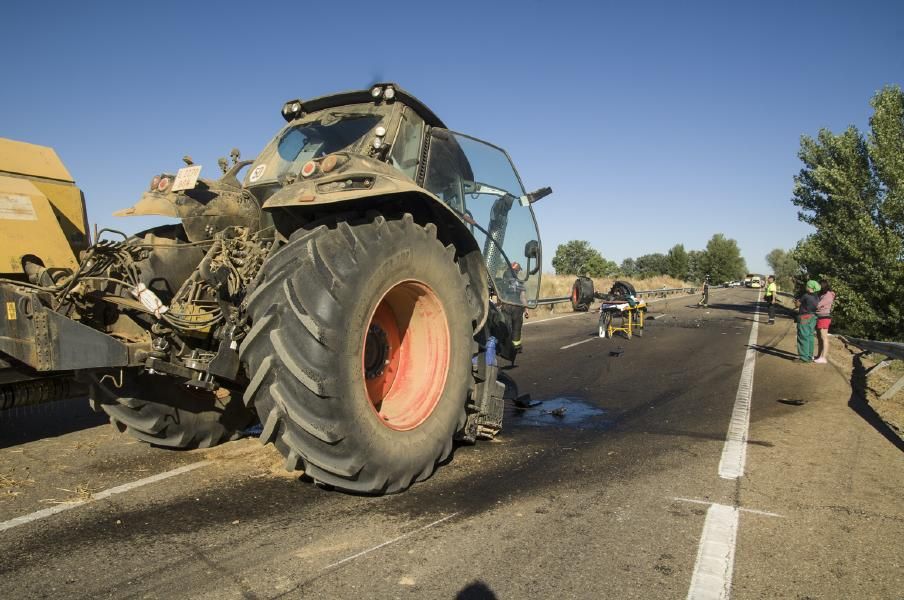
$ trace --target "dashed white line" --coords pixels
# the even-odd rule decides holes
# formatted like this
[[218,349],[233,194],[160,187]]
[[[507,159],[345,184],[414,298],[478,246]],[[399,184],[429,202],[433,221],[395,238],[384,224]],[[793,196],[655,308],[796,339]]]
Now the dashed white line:
[[[688,600],[726,600],[730,598],[740,507],[712,503],[707,511],[691,583],[687,596]],[[738,480],[744,474],[756,353],[755,347],[757,340],[760,293],[758,291],[754,315],[735,401],[718,471],[720,478]],[[780,516],[763,511],[748,510],[753,513],[771,516]],[[674,498],[683,501],[702,503],[707,502],[690,499]]]
[[760,293],[757,297],[757,306],[754,316],[741,375],[727,435],[718,469],[719,477],[726,479],[737,479],[744,475],[750,414],[750,407],[753,387],[756,352],[755,347],[757,342]]
[[566,345],[561,347],[560,350],[562,350],[574,347],[594,340],[599,338],[587,338],[589,339],[581,340],[581,341]]
[[707,511],[690,588],[687,596],[688,600],[727,600],[730,595],[736,541],[739,518],[739,510],[734,507],[713,503]]
[[60,504],[22,516],[11,519],[0,523],[0,532],[48,517],[95,501],[104,499],[114,495],[123,493],[139,487],[164,480],[196,469],[208,465],[210,461],[205,460],[186,465],[175,469],[98,492],[87,499]]
[[437,520],[422,527],[367,549],[324,567],[320,570],[325,570],[333,568],[387,546],[395,543],[413,535],[440,524],[456,516],[461,513],[457,512],[443,518]]

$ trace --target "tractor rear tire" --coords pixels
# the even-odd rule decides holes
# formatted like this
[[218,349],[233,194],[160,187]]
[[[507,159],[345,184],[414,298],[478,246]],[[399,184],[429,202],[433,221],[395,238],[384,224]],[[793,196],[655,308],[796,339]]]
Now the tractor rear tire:
[[296,231],[262,268],[262,279],[248,299],[252,328],[241,347],[241,358],[251,380],[245,394],[246,403],[255,407],[263,425],[261,442],[274,444],[286,458],[286,469],[301,470],[315,482],[354,493],[377,494],[398,492],[430,476],[438,463],[450,457],[454,436],[466,424],[465,404],[472,379],[473,321],[477,308],[469,305],[468,280],[455,261],[455,248],[438,242],[434,225],[420,226],[408,215],[388,221],[382,216],[358,223],[343,222]]
[[176,449],[208,448],[240,437],[241,431],[256,422],[256,415],[245,407],[240,397],[231,395],[223,387],[215,392],[193,389],[181,384],[171,377],[129,370],[105,376],[92,375],[87,378],[90,405],[95,411],[106,413],[117,429],[151,445]]
[[633,285],[626,281],[616,280],[613,285],[610,291],[610,294],[624,298],[628,298],[630,296],[636,296],[636,291]]
[[594,286],[591,278],[583,276],[579,276],[575,281],[572,288],[571,296],[571,300],[573,311],[584,312],[588,311],[590,306],[593,302],[594,298]]

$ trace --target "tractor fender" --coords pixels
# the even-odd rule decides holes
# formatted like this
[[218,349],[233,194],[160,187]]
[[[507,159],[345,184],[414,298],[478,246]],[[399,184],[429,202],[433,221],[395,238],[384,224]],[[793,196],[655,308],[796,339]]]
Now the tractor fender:
[[479,246],[463,218],[440,199],[393,169],[375,175],[373,168],[359,175],[345,172],[345,181],[355,177],[369,178],[372,182],[372,188],[316,194],[316,186],[324,184],[324,180],[305,181],[284,187],[263,203],[263,210],[272,214],[275,226],[286,234],[300,223],[308,222],[327,213],[379,211],[386,215],[412,214],[415,220],[423,225],[430,223],[435,225],[438,239],[447,245],[451,244],[455,247],[457,260],[461,270],[468,276],[472,299],[478,311],[474,322],[475,331],[481,330],[487,318],[489,298],[489,278]]

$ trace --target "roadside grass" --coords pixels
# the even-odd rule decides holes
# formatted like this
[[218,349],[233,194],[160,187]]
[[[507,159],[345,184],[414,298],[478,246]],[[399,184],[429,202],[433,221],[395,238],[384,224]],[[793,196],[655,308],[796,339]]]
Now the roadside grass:
[[[594,283],[594,291],[607,293],[616,279],[631,283],[638,290],[648,290],[664,288],[690,287],[692,284],[667,276],[658,276],[645,279],[633,278],[592,278]],[[571,294],[571,289],[576,277],[571,275],[557,275],[544,273],[542,277],[540,298],[567,296]],[[569,302],[542,306],[531,311],[531,315],[543,316],[552,313],[565,313],[573,311]]]

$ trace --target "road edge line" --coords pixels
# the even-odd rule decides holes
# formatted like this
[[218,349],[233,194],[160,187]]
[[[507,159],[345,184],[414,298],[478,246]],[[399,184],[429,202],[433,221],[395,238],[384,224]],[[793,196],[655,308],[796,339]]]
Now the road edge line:
[[760,293],[758,293],[756,307],[745,354],[744,362],[733,409],[718,469],[719,477],[725,479],[737,479],[743,476],[745,468],[747,444],[756,357],[757,353],[756,347],[758,334]]

